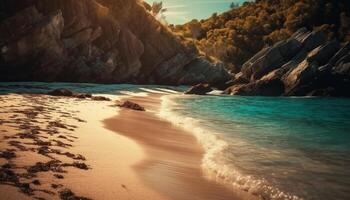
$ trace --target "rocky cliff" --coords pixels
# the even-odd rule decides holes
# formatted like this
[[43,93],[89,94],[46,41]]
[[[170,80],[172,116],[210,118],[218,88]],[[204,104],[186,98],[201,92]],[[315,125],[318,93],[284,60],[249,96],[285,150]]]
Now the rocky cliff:
[[1,0],[0,5],[0,81],[59,81],[82,82],[117,83],[178,84],[192,84],[203,82],[216,84],[221,83],[229,79],[229,75],[221,64],[213,64],[198,56],[195,48],[187,47],[165,27],[156,20],[146,9],[145,3],[135,0]]
[[350,97],[350,43],[340,44],[336,39],[328,40],[324,32],[320,31],[308,31],[304,28],[294,33],[292,37],[260,51],[243,65],[241,71],[234,77],[236,78],[228,83],[229,87],[225,90],[225,94],[240,95],[289,96],[337,96]]

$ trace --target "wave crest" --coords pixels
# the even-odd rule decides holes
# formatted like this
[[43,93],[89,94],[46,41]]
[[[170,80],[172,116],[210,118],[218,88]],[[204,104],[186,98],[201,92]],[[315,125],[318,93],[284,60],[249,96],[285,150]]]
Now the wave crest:
[[248,175],[244,175],[234,168],[225,158],[225,151],[229,151],[230,144],[220,137],[220,134],[205,129],[199,126],[200,121],[190,117],[181,115],[173,111],[172,108],[179,106],[171,99],[179,97],[179,95],[166,95],[162,97],[162,102],[159,116],[164,119],[169,121],[175,125],[180,127],[194,135],[205,151],[202,161],[202,169],[206,176],[210,179],[232,187],[241,189],[253,195],[259,196],[263,199],[284,200],[284,199],[293,200],[299,200],[302,198],[283,192],[276,188],[271,186],[263,178],[262,180],[256,179]]

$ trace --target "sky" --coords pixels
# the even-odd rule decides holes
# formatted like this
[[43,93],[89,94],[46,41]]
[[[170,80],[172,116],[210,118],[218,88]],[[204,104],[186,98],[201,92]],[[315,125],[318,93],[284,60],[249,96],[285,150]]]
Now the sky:
[[194,19],[205,19],[211,16],[215,12],[220,13],[226,11],[230,9],[230,4],[233,2],[237,3],[241,3],[246,0],[144,0],[148,2],[151,6],[154,1],[160,2],[158,1],[163,1],[163,7],[169,9],[165,14],[167,20],[169,24],[183,24]]

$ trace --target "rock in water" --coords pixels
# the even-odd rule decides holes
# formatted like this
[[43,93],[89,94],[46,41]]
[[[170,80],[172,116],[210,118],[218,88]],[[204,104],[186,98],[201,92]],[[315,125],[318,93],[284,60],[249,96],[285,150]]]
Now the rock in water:
[[209,92],[213,91],[212,87],[208,84],[198,84],[194,86],[193,86],[188,90],[184,93],[187,94],[204,95],[208,93]]

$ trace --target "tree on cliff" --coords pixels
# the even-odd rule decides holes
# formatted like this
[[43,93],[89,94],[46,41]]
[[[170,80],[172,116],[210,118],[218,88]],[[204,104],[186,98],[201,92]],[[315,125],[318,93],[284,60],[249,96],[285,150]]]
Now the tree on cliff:
[[163,2],[159,1],[161,2],[153,2],[151,9],[151,11],[154,17],[155,16],[161,23],[166,24],[167,24],[166,18],[164,14],[167,10],[166,8],[163,8]]
[[219,15],[216,14],[206,20],[194,21],[185,24],[172,27],[173,31],[180,37],[188,39],[192,39],[199,50],[208,57],[213,57],[222,61],[234,71],[238,71],[241,65],[261,49],[289,37],[298,29],[305,26],[309,29],[320,29],[328,31],[328,37],[336,37],[341,41],[350,41],[350,24],[350,1],[346,0],[257,0],[254,2],[246,2],[241,5]]
[[239,7],[239,3],[232,2],[230,5],[230,8],[233,9]]

